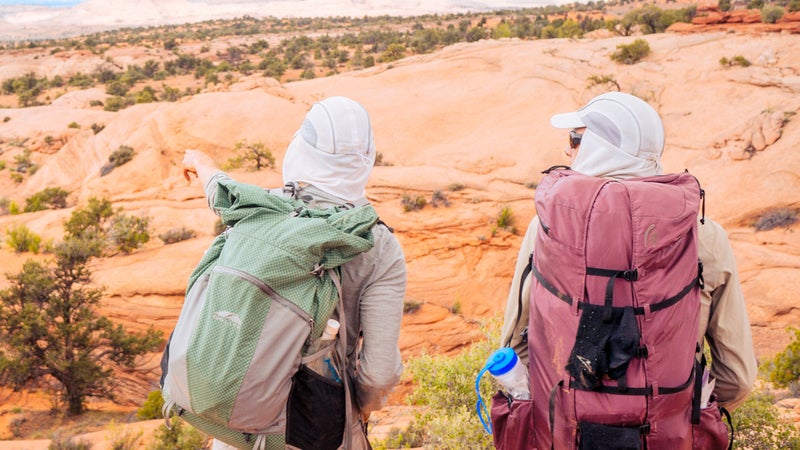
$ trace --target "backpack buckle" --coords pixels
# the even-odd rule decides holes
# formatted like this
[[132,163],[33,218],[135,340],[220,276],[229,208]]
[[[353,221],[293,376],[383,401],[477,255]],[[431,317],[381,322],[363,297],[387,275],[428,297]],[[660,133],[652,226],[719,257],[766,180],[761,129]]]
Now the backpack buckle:
[[638,271],[637,269],[633,269],[631,270],[627,270],[622,272],[622,278],[628,281],[637,281],[639,277]]

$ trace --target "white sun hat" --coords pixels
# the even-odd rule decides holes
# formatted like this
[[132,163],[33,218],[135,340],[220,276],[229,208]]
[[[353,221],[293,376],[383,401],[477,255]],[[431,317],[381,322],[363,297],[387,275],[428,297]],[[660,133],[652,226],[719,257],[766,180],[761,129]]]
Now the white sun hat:
[[289,145],[284,157],[282,170],[284,183],[295,182],[305,182],[313,185],[323,191],[347,201],[353,202],[365,198],[365,188],[375,160],[375,149],[372,129],[368,113],[360,103],[345,97],[336,96],[327,98],[313,105],[300,128]]
[[573,170],[592,176],[619,178],[640,177],[659,175],[663,171],[660,160],[664,147],[664,131],[662,122],[657,112],[646,102],[632,95],[618,92],[610,92],[595,97],[576,112],[557,114],[551,117],[551,124],[558,129],[586,128],[577,155],[572,163]]

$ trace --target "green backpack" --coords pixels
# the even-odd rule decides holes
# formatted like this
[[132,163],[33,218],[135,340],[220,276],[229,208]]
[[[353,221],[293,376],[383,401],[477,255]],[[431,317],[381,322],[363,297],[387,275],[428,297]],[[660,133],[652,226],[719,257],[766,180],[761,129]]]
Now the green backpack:
[[[346,324],[342,323],[337,340],[322,350],[315,350],[327,320],[338,306],[340,320],[344,320],[339,277],[340,266],[373,247],[372,228],[379,219],[371,205],[322,209],[309,208],[303,201],[272,194],[262,188],[229,180],[219,182],[214,208],[229,228],[216,238],[190,276],[184,304],[162,359],[162,393],[165,401],[164,412],[166,420],[174,413],[205,433],[238,448],[285,449],[287,444],[305,448],[302,435],[317,448],[337,448],[349,434],[343,431],[349,424],[351,394],[347,375],[337,381],[326,379],[321,386],[344,403],[336,407],[344,417],[335,424],[342,427],[327,437],[301,429],[287,432],[287,423],[294,417],[317,415],[303,406],[316,399],[293,402],[301,408],[286,408],[292,396],[319,395],[319,388],[302,389],[306,382],[320,384],[319,377],[309,376],[304,366],[335,346],[334,356],[341,374],[346,374]],[[298,429],[305,426],[298,420],[288,428]],[[319,421],[319,417],[306,417],[312,421]]]

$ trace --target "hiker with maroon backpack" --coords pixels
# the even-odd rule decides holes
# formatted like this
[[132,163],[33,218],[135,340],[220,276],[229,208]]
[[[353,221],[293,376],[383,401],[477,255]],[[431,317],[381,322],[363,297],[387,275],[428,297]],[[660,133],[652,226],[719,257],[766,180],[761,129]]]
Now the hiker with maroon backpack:
[[[721,417],[741,404],[752,389],[757,369],[748,317],[732,251],[725,230],[702,214],[703,191],[690,173],[663,175],[660,160],[664,145],[663,125],[656,111],[638,97],[613,91],[596,97],[577,112],[554,115],[550,123],[557,128],[570,129],[567,152],[572,165],[550,168],[535,192],[537,216],[530,224],[520,250],[507,303],[501,343],[512,348],[529,367],[530,400],[509,399],[501,390],[493,399],[491,415],[495,446],[501,449],[614,449],[652,449],[726,448],[729,444],[729,431]],[[711,358],[708,368],[702,351],[704,342],[709,345]]]

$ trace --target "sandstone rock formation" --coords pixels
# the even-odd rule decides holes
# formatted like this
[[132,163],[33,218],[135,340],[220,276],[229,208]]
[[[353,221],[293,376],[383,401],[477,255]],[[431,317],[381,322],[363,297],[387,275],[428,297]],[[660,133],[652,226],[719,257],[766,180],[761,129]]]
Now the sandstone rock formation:
[[[391,225],[404,248],[409,270],[407,301],[421,302],[423,308],[406,316],[401,338],[404,358],[425,350],[449,354],[483,337],[479,324],[501,316],[521,236],[534,213],[533,188],[547,167],[564,163],[565,133],[548,126],[551,114],[573,110],[607,87],[591,83],[590,76],[611,76],[624,91],[643,97],[661,113],[666,127],[665,170],[688,170],[697,176],[707,193],[706,213],[727,228],[733,243],[748,304],[758,358],[766,358],[783,349],[789,338],[785,327],[800,324],[796,287],[800,281],[800,239],[795,228],[756,232],[751,225],[756,216],[777,207],[797,208],[800,188],[800,81],[800,40],[783,34],[741,34],[722,31],[698,34],[670,33],[645,36],[653,53],[637,65],[617,65],[608,57],[618,45],[630,42],[632,37],[539,40],[535,41],[503,40],[454,45],[438,52],[337,76],[283,84],[248,79],[171,103],[141,104],[113,114],[86,106],[98,92],[74,94],[49,106],[0,110],[0,143],[21,142],[35,150],[33,157],[42,168],[18,186],[0,171],[0,195],[20,202],[49,185],[71,190],[71,205],[82,205],[92,196],[106,196],[129,214],[150,216],[154,236],[182,225],[196,230],[197,238],[167,246],[156,238],[133,254],[94,261],[95,282],[108,288],[101,312],[135,330],[152,325],[169,333],[179,311],[187,277],[212,238],[215,216],[207,210],[200,185],[183,180],[179,163],[185,148],[200,148],[224,163],[238,141],[263,142],[279,160],[310,104],[326,96],[347,95],[363,103],[371,113],[378,150],[389,165],[376,167],[367,192],[384,221]],[[61,239],[63,222],[73,209],[0,216],[0,233],[21,222],[46,238]],[[157,380],[157,355],[150,355],[139,373],[120,375],[129,404],[139,404]],[[404,213],[402,196],[419,194],[429,200],[436,190],[445,194],[450,205]],[[136,149],[134,160],[101,178],[100,171],[111,152],[122,144]],[[276,169],[232,173],[241,180],[268,186],[281,185],[280,164]],[[0,273],[16,272],[29,254],[14,254],[5,246],[0,249]],[[518,234],[496,229],[496,217],[505,206],[511,209]],[[722,66],[718,60],[740,54],[753,63],[750,67]],[[0,159],[10,161],[21,148],[4,144]],[[49,134],[62,141],[55,149],[41,144]],[[87,127],[94,123],[106,126],[96,135]],[[81,130],[67,128],[74,120]]]

